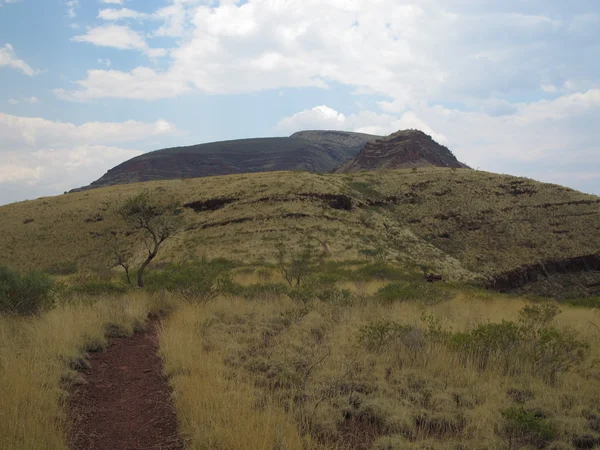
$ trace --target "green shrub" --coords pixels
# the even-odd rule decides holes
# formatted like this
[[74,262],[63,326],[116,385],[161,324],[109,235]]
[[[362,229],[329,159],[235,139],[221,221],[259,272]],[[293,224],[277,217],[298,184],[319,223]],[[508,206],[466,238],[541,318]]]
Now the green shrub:
[[557,304],[551,303],[545,303],[537,305],[531,304],[527,305],[519,311],[519,318],[520,322],[529,327],[537,328],[548,325],[561,311]]
[[382,197],[382,194],[374,188],[372,186],[370,183],[359,181],[353,181],[346,183],[350,188],[358,192],[364,196],[373,199],[378,199]]
[[354,297],[351,291],[346,289],[340,289],[333,286],[329,286],[316,291],[316,298],[324,302],[333,303],[345,306],[353,304]]
[[53,293],[53,282],[47,275],[35,272],[30,272],[22,276],[6,267],[0,266],[0,313],[16,314],[21,315],[34,315],[52,306],[54,302]]
[[511,443],[509,448],[520,448],[524,444],[528,444],[536,448],[544,448],[557,437],[557,430],[548,420],[538,413],[525,410],[523,407],[511,407],[501,411],[501,414],[506,422],[504,431],[508,436]]
[[[408,325],[403,325],[393,321],[382,320],[371,324],[363,326],[359,329],[358,336],[358,341],[369,351],[377,353],[384,351],[391,345],[395,343],[405,343],[409,347],[413,347],[412,342],[412,338],[415,333],[421,334],[418,329]],[[406,337],[411,338],[404,342]]]
[[395,281],[413,279],[414,275],[405,273],[402,269],[383,262],[377,262],[365,265],[358,269],[354,275],[359,278],[366,280],[370,280],[374,279]]
[[231,291],[232,282],[230,270],[231,266],[226,260],[217,260],[211,261],[202,259],[197,261],[168,265],[162,270],[149,273],[146,278],[146,285],[148,289],[154,291],[164,289],[174,293],[187,301],[194,301],[207,302],[219,295]]
[[250,300],[255,300],[265,298],[279,297],[288,293],[289,289],[287,285],[277,283],[255,284],[244,286],[235,283],[231,283],[226,289],[225,293],[238,296]]
[[430,283],[420,282],[395,282],[382,287],[378,290],[376,296],[381,300],[387,303],[391,303],[397,301],[419,301],[428,304],[436,304],[451,298],[451,293],[444,291]]
[[76,261],[65,261],[61,262],[55,263],[47,267],[44,272],[51,275],[70,275],[78,272],[78,265]]
[[595,308],[600,308],[600,297],[596,296],[592,297],[583,297],[571,298],[564,300],[564,303],[574,306],[578,307]]
[[550,382],[556,381],[557,375],[570,369],[570,367],[583,361],[587,355],[589,348],[589,344],[579,339],[575,331],[570,329],[560,330],[556,328],[542,328],[534,333],[532,341],[530,345],[530,354],[533,373],[542,377]]
[[491,367],[499,368],[505,374],[516,374],[526,370],[550,383],[555,382],[558,375],[584,360],[588,352],[589,344],[580,339],[575,331],[568,329],[561,329],[545,326],[557,313],[557,309],[552,305],[548,307],[543,305],[539,307],[526,306],[520,313],[520,323],[506,321],[481,325],[470,331],[453,334],[449,341],[450,346],[461,355],[463,362],[470,361],[481,371]]
[[291,288],[288,292],[288,296],[293,300],[300,303],[306,304],[317,298],[317,292],[314,288],[307,286],[298,286]]
[[504,321],[501,323],[494,323],[481,325],[467,332],[457,333],[452,336],[450,342],[451,348],[459,352],[463,357],[463,361],[469,359],[475,363],[476,367],[480,370],[485,370],[492,364],[497,367],[501,367],[504,373],[510,372],[514,365],[512,362],[519,359],[518,353],[519,347],[522,343],[523,334],[520,326],[513,322]]

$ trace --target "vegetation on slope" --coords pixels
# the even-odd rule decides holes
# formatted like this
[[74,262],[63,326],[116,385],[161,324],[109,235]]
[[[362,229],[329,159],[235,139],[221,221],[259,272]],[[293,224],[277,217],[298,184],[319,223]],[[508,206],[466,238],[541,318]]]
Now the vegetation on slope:
[[[381,263],[361,264],[311,260],[299,283],[286,284],[280,267],[242,266],[223,259],[170,264],[147,274],[147,292],[128,289],[117,295],[81,296],[90,284],[79,274],[70,274],[56,294],[56,306],[33,317],[0,316],[0,399],[0,447],[66,449],[65,394],[80,381],[76,371],[86,367],[85,351],[100,351],[109,335],[126,335],[143,326],[148,313],[171,310],[160,332],[160,352],[173,393],[181,431],[189,448],[399,449],[501,449],[510,448],[569,449],[592,448],[600,443],[599,412],[600,317],[597,309],[576,308],[551,301],[528,303],[522,299],[453,284],[430,284],[399,268]],[[289,258],[282,263],[288,268],[295,263]]]
[[[0,224],[0,263],[9,264],[21,270],[44,269],[57,263],[74,264],[81,270],[107,270],[117,265],[110,256],[107,235],[123,226],[116,212],[126,199],[145,191],[156,202],[177,202],[183,204],[182,214],[187,225],[184,231],[165,244],[155,264],[206,255],[262,264],[274,262],[280,242],[296,246],[308,238],[325,251],[330,260],[347,261],[387,260],[418,272],[420,266],[455,280],[516,274],[508,278],[517,284],[532,279],[536,273],[561,271],[556,262],[600,253],[600,198],[555,185],[539,183],[527,179],[470,170],[431,168],[336,175],[299,172],[277,172],[154,182],[118,186],[3,206]],[[126,238],[137,262],[145,259],[146,247],[133,235]],[[590,272],[589,286],[597,283],[595,272]]]
[[[372,293],[378,288],[363,282],[335,285],[311,282],[313,295],[301,298],[274,292],[255,297],[223,297],[208,303],[185,302],[166,320],[161,337],[161,349],[174,394],[183,432],[193,449],[205,448],[207,441],[213,446],[234,449],[254,448],[403,449],[484,449],[531,448],[567,449],[592,448],[600,443],[598,369],[600,338],[597,311],[564,307],[560,311],[554,303],[527,304],[521,299],[471,290],[440,288],[441,293],[406,289],[392,300]],[[258,283],[259,274],[245,279],[249,282]]]

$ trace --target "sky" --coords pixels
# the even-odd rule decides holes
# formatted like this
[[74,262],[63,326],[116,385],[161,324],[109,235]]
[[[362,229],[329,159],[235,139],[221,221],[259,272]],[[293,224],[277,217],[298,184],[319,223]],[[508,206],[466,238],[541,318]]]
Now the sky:
[[309,0],[0,0],[0,204],[57,194],[92,182],[112,167],[142,153],[166,147],[248,137],[284,136],[303,129],[333,129],[385,135],[407,127],[420,129],[451,149],[460,160],[480,170],[524,176],[600,195],[600,1],[588,0]]

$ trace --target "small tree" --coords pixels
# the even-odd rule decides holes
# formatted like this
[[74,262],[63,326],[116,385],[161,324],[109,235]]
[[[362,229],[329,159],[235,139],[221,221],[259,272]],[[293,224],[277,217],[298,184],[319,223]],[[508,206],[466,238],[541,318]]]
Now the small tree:
[[291,249],[283,243],[277,244],[277,254],[276,256],[277,264],[284,278],[290,286],[296,285],[300,286],[303,279],[315,271],[316,267],[325,255],[320,254],[315,245],[309,242],[303,242],[299,250],[295,250]]
[[127,282],[131,285],[132,283],[130,275],[131,260],[133,256],[133,251],[125,242],[121,232],[112,231],[107,234],[107,246],[115,263],[123,268],[125,272]]
[[138,270],[137,283],[140,288],[144,286],[143,278],[144,270],[156,256],[162,244],[168,239],[176,234],[181,230],[182,223],[181,211],[178,202],[172,202],[161,204],[153,202],[146,191],[136,196],[127,199],[124,204],[120,207],[118,212],[122,219],[128,223],[134,230],[142,234],[147,248],[147,255],[145,259]]

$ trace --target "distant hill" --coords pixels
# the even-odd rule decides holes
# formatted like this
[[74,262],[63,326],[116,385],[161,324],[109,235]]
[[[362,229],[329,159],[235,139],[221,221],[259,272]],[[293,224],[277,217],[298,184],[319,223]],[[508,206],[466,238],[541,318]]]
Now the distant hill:
[[350,158],[356,155],[365,144],[381,137],[367,134],[337,131],[304,131],[296,133],[289,137],[273,138],[243,139],[164,149],[144,154],[127,161],[109,170],[104,176],[85,187],[72,190],[76,191],[114,185],[156,180],[161,180],[259,172],[290,170],[304,170],[312,172],[327,172],[339,166]]
[[[82,268],[105,270],[110,260],[105,237],[119,225],[115,211],[125,198],[145,190],[156,200],[176,199],[184,205],[183,212],[187,222],[186,231],[166,243],[156,261],[176,261],[190,257],[222,257],[254,264],[273,262],[278,242],[296,244],[313,237],[327,246],[330,259],[340,261],[391,261],[417,271],[423,266],[452,280],[467,280],[482,277],[499,290],[522,290],[549,295],[600,295],[600,197],[585,194],[560,186],[515,177],[472,170],[436,167],[341,174],[318,174],[303,172],[277,172],[157,181],[114,186],[13,204],[0,207],[0,263],[19,269],[42,269],[57,263],[75,262]],[[144,256],[145,246],[136,245],[139,258]]]
[[450,150],[434,141],[430,136],[418,130],[402,130],[384,138],[368,142],[357,156],[343,164],[336,172],[341,173],[387,169],[394,169],[437,166],[438,167],[461,168],[469,167],[457,160]]

